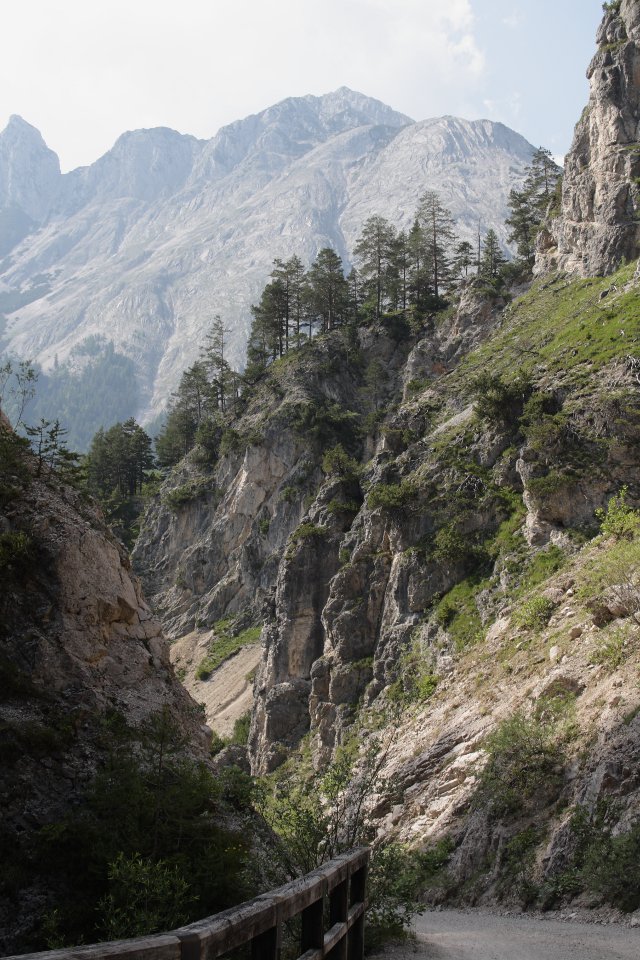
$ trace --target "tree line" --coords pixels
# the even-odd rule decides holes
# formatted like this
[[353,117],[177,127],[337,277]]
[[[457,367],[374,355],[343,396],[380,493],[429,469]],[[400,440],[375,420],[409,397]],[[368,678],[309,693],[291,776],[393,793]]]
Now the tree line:
[[426,191],[419,200],[410,230],[398,230],[382,216],[371,216],[365,223],[353,253],[354,266],[346,274],[341,257],[331,247],[322,248],[307,269],[297,254],[286,260],[277,259],[259,299],[251,308],[253,320],[248,343],[246,367],[241,374],[231,366],[228,356],[228,330],[219,314],[214,317],[197,360],[183,373],[177,391],[172,395],[165,424],[155,442],[155,457],[152,439],[132,417],[96,433],[84,458],[69,452],[61,422],[42,419],[35,427],[24,424],[23,413],[34,395],[37,372],[25,361],[17,366],[7,362],[0,367],[0,406],[28,436],[37,458],[39,474],[47,470],[66,471],[66,478],[80,482],[103,503],[109,519],[121,526],[128,540],[141,508],[133,506],[155,468],[174,465],[197,444],[217,455],[225,432],[228,410],[249,393],[270,364],[318,335],[347,324],[374,322],[386,315],[401,313],[419,319],[446,306],[456,289],[471,280],[487,292],[498,292],[511,277],[530,272],[534,257],[536,235],[559,194],[560,171],[547,150],[536,150],[521,188],[510,191],[509,240],[517,245],[517,258],[508,263],[493,228],[474,245],[456,236],[454,219],[435,191]]

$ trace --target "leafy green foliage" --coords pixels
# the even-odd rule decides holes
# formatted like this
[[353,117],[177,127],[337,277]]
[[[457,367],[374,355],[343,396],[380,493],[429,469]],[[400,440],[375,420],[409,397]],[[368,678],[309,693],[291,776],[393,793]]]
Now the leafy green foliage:
[[521,415],[526,401],[532,390],[531,380],[527,374],[520,370],[514,379],[507,381],[502,376],[485,371],[476,375],[473,379],[471,384],[477,413],[481,418],[491,421],[503,423],[514,423]]
[[630,508],[626,501],[628,490],[627,486],[623,486],[618,494],[614,495],[609,501],[606,510],[600,509],[596,511],[596,516],[600,521],[600,528],[603,535],[613,537],[618,540],[623,539],[631,540],[636,536],[640,535],[640,513]]
[[90,942],[103,935],[131,936],[166,929],[170,922],[195,920],[243,900],[249,892],[245,880],[246,846],[240,837],[219,825],[224,805],[221,789],[205,766],[190,760],[185,753],[185,745],[167,711],[163,711],[138,730],[131,730],[115,715],[104,733],[114,752],[89,787],[84,803],[65,819],[42,829],[33,855],[39,871],[50,878],[58,938],[65,943]]
[[367,494],[367,506],[371,509],[395,510],[404,508],[416,499],[419,493],[417,485],[411,479],[405,479],[398,483],[387,484],[378,482]]
[[387,695],[392,702],[404,704],[417,703],[423,703],[430,699],[436,691],[439,679],[433,671],[432,660],[418,639],[413,639],[410,645],[400,656],[397,673],[397,678],[387,689]]
[[458,651],[474,644],[483,638],[484,632],[476,601],[477,593],[486,586],[486,582],[472,576],[455,585],[437,604],[435,612],[436,621],[449,633]]
[[350,457],[345,450],[341,443],[325,451],[322,461],[322,469],[326,476],[335,476],[346,479],[352,479],[357,478],[360,472],[360,467],[356,460]]
[[23,578],[35,560],[34,546],[31,538],[25,531],[11,531],[0,534],[0,584],[6,585],[8,581]]
[[186,923],[190,917],[194,899],[187,881],[181,873],[178,865],[164,860],[145,859],[138,852],[126,857],[121,851],[108,867],[109,893],[98,903],[98,911],[102,916],[101,933],[104,939],[112,940],[141,936],[149,933],[173,929]]
[[[261,809],[275,836],[271,860],[274,882],[304,874],[336,856],[372,839],[372,828],[367,815],[367,800],[384,787],[381,772],[393,739],[379,735],[370,737],[362,751],[356,737],[336,751],[333,762],[319,775],[312,771],[304,754],[296,761],[292,759],[275,773],[270,784],[266,784]],[[417,908],[416,898],[419,881],[419,858],[401,845],[381,843],[374,848],[370,869],[370,881],[368,897],[367,942],[370,947],[404,931]]]
[[515,625],[530,630],[542,629],[547,623],[553,610],[553,603],[547,598],[540,595],[532,597],[520,604],[520,605],[513,615],[512,621]]
[[562,743],[554,723],[543,721],[535,717],[527,718],[522,713],[515,713],[501,723],[486,741],[488,760],[480,779],[480,795],[497,817],[509,816],[526,809],[556,793],[559,788],[561,777],[560,769],[564,759]]

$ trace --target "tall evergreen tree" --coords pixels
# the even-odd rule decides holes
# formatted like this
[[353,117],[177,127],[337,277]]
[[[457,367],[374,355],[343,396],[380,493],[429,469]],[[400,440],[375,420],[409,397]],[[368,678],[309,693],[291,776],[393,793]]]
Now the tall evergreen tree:
[[390,276],[393,272],[393,259],[395,235],[395,228],[382,216],[371,216],[364,224],[361,235],[354,249],[354,255],[359,266],[359,273],[367,295],[367,300],[372,303],[375,313],[375,318],[378,319],[382,313]]
[[519,258],[529,267],[533,266],[535,251],[535,239],[554,195],[561,171],[552,159],[551,152],[541,147],[534,152],[531,163],[526,170],[526,177],[521,190],[511,189],[509,197],[510,215],[505,222],[512,228],[508,241],[516,243]]
[[308,273],[307,298],[311,328],[312,317],[319,323],[321,331],[324,333],[345,322],[349,311],[349,285],[344,275],[342,260],[331,248],[323,248],[318,254]]
[[417,213],[417,218],[425,232],[431,255],[431,284],[436,302],[439,300],[450,279],[450,251],[455,241],[454,222],[451,213],[442,203],[438,194],[434,191],[427,191],[420,197]]
[[492,283],[498,279],[500,269],[505,262],[505,258],[502,253],[497,235],[493,229],[489,229],[484,240],[478,274],[483,279]]

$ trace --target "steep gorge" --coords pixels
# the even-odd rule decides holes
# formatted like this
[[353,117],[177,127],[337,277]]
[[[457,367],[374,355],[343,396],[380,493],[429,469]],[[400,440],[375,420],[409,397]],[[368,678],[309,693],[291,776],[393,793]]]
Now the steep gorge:
[[[627,508],[640,504],[639,295],[634,259],[638,255],[631,163],[635,115],[638,3],[625,1],[606,10],[592,73],[592,107],[577,129],[563,187],[562,212],[540,237],[536,281],[530,291],[507,305],[469,288],[454,310],[411,327],[400,317],[326,335],[273,365],[216,462],[206,465],[197,449],[168,481],[136,549],[136,561],[173,636],[211,628],[231,614],[241,626],[263,620],[262,659],[255,681],[249,753],[254,773],[271,772],[304,741],[321,767],[356,728],[363,743],[381,721],[397,728],[386,770],[390,786],[370,804],[380,835],[396,836],[424,849],[445,838],[451,845],[446,880],[435,885],[431,896],[531,898],[546,906],[579,893],[576,810],[588,818],[595,837],[633,836],[640,805],[640,699],[638,687],[640,593],[638,537],[597,536],[599,511],[625,487]],[[482,777],[497,754],[491,738],[506,721],[554,738],[555,759],[513,807],[500,809]],[[598,151],[614,127],[617,131],[614,148]],[[326,455],[341,442],[347,458]]]

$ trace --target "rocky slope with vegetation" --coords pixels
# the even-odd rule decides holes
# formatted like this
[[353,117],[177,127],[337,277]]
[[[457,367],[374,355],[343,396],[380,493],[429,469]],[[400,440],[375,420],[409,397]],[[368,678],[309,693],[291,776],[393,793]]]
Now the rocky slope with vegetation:
[[[605,172],[592,145],[606,140],[609,118],[633,109],[636,83],[633,69],[624,84],[602,85],[602,72],[592,71],[591,153],[582,157],[584,120],[579,127],[562,190],[562,216],[538,234],[538,270],[554,264],[586,276],[544,272],[525,293],[477,280],[464,285],[448,311],[382,313],[325,333],[272,363],[214,449],[196,445],[165,485],[137,545],[136,561],[173,636],[214,629],[207,656],[225,656],[220,621],[232,616],[231,639],[240,647],[246,627],[262,623],[263,657],[256,676],[248,751],[254,773],[277,777],[332,770],[349,756],[355,782],[377,750],[381,760],[361,806],[367,809],[370,835],[409,843],[422,894],[436,900],[453,897],[470,902],[499,898],[546,907],[579,896],[587,906],[603,897],[626,911],[640,907],[640,890],[633,879],[640,842],[640,696],[638,681],[640,646],[640,360],[637,264],[620,262],[635,253],[628,204],[615,201],[606,216],[575,204],[577,194],[603,196],[604,187],[632,199],[629,170],[616,161],[617,180]],[[635,63],[638,2],[607,6],[599,39],[615,47],[600,54]],[[554,235],[561,253],[549,258]],[[379,751],[381,729],[389,743]]]
[[[242,898],[242,849],[208,768],[210,736],[200,709],[177,680],[168,660],[168,647],[161,626],[146,603],[125,551],[106,526],[97,507],[63,475],[26,451],[3,417],[0,424],[0,785],[1,807],[0,942],[3,954],[125,934],[157,925],[157,904],[173,897],[175,907],[161,922],[179,923]],[[213,872],[210,859],[226,864],[228,884]],[[147,886],[146,902],[139,899],[140,884]],[[196,851],[201,868],[192,862]]]

